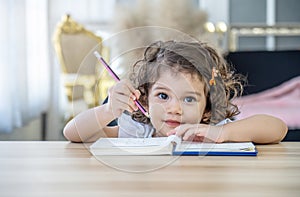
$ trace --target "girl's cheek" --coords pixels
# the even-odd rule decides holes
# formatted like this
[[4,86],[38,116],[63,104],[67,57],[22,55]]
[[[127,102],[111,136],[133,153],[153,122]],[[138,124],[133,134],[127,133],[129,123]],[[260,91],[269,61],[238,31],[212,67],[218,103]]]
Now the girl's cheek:
[[164,114],[164,108],[159,104],[153,104],[149,106],[149,113],[151,118],[151,122],[153,126],[157,129],[161,128],[162,127],[161,122],[161,121],[164,117],[163,118]]
[[163,114],[164,114],[165,110],[163,106],[164,105],[158,104],[153,104],[149,105],[149,111],[150,115],[155,117],[160,116]]
[[185,118],[187,122],[194,124],[200,123],[202,119],[202,115],[203,113],[201,111],[197,110],[196,111],[194,107],[193,109],[186,109],[184,115],[185,113],[185,117],[183,118]]

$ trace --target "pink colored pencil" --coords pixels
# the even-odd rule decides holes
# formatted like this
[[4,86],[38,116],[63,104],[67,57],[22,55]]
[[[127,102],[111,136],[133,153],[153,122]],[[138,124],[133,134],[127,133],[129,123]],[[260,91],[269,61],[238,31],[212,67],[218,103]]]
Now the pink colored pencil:
[[[111,76],[113,77],[115,81],[120,81],[120,79],[117,75],[106,62],[102,57],[96,50],[94,53],[94,54],[98,60],[102,63]],[[138,100],[134,100],[134,101],[136,105],[139,109],[146,117],[150,118],[148,113],[145,109],[140,103]]]

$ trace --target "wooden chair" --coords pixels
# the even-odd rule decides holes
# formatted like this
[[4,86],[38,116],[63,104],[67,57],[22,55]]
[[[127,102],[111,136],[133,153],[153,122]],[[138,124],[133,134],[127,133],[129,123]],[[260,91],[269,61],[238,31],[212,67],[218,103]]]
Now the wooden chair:
[[100,65],[96,58],[90,58],[92,52],[96,50],[101,53],[104,58],[108,61],[108,49],[102,46],[102,38],[96,35],[92,32],[86,29],[80,24],[73,20],[69,15],[65,15],[57,26],[54,36],[54,47],[61,67],[63,83],[64,83],[65,92],[69,102],[69,118],[71,118],[82,111],[94,106],[98,105],[101,99],[106,97],[106,95],[99,95],[101,91],[103,93],[102,87],[98,85],[101,81],[106,81],[106,76],[101,74],[101,80],[99,77],[99,73]]

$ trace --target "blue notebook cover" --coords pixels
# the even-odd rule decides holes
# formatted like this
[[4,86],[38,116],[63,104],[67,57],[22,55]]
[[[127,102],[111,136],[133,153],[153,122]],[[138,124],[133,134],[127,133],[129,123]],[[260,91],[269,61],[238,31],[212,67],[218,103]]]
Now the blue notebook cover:
[[182,143],[178,146],[174,147],[173,154],[173,155],[192,156],[257,156],[258,152],[257,150],[252,142],[247,142],[243,143],[224,143],[220,144],[208,143]]

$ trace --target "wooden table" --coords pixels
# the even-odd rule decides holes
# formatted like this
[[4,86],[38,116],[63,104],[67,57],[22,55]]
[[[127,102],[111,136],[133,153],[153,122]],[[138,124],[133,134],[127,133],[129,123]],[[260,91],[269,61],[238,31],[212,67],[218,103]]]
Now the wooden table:
[[206,156],[208,157],[186,156],[179,157],[171,156],[109,156],[98,158],[93,157],[87,149],[88,145],[65,142],[2,142],[0,144],[0,196],[89,196],[160,196],[164,195],[173,196],[284,196],[300,196],[300,142],[285,142],[274,145],[261,145],[257,146],[259,153],[257,157]]

